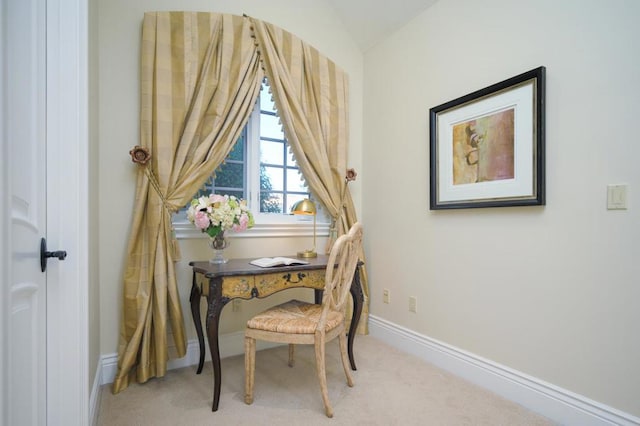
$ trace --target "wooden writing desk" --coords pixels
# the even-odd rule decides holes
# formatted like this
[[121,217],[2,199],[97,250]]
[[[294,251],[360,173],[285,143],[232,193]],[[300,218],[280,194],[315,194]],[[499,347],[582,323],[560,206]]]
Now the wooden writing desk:
[[[237,298],[244,299],[263,298],[289,288],[312,288],[315,293],[315,303],[321,303],[324,277],[328,256],[320,256],[308,260],[310,264],[278,267],[263,268],[249,264],[252,259],[230,259],[228,263],[219,265],[212,264],[207,261],[189,262],[193,269],[193,277],[190,298],[192,315],[198,337],[200,353],[197,375],[201,373],[205,356],[204,339],[200,311],[200,297],[207,297],[207,308],[206,323],[207,335],[214,373],[214,393],[212,411],[217,411],[219,402],[221,383],[221,369],[218,339],[219,318],[223,307],[231,300]],[[353,300],[353,313],[348,335],[348,354],[352,370],[356,370],[353,354],[353,342],[361,314],[364,297],[361,286],[358,266],[350,290]]]

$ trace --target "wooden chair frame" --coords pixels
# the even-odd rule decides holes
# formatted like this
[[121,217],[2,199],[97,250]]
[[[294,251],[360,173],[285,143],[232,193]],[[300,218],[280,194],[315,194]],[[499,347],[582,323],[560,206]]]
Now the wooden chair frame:
[[[268,310],[249,320],[245,332],[245,403],[249,404],[253,402],[256,339],[289,344],[289,367],[294,365],[294,344],[313,344],[315,348],[316,365],[326,416],[332,418],[333,412],[328,395],[325,364],[325,344],[338,336],[342,363],[348,386],[353,387],[348,358],[345,319],[350,287],[358,262],[358,257],[362,246],[363,228],[359,222],[351,227],[350,231],[336,240],[330,253],[325,274],[325,285],[321,305],[313,305],[305,302],[291,301]],[[293,310],[300,316],[300,308],[308,310],[304,319],[305,326],[295,330],[295,320],[292,328],[290,317],[286,327],[279,324],[287,320],[285,316]],[[310,322],[316,326],[311,329],[309,326]],[[286,331],[280,330],[285,327]]]

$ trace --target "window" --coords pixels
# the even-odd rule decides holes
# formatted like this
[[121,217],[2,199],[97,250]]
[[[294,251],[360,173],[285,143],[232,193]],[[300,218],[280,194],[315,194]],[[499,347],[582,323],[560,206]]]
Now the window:
[[[194,197],[212,193],[234,195],[239,198],[247,199],[256,221],[256,227],[270,235],[283,235],[282,230],[295,233],[289,224],[299,228],[312,223],[311,218],[290,215],[291,208],[297,201],[312,197],[287,142],[265,78],[257,103],[241,135],[223,164],[219,166],[211,177]],[[179,237],[193,236],[200,233],[186,220],[185,208],[175,216],[174,224]],[[318,204],[318,234],[322,235],[322,228],[328,229],[328,220],[322,209]],[[190,231],[195,229],[195,234]]]
[[195,196],[196,197],[213,193],[233,195],[239,198],[247,199],[247,153],[247,127],[242,131],[241,135],[224,162],[215,172],[198,192]]
[[251,164],[251,170],[258,170],[259,182],[251,186],[258,189],[250,193],[257,196],[251,198],[251,205],[259,205],[259,213],[289,213],[294,203],[310,196],[308,189],[283,133],[282,126],[277,115],[275,106],[269,94],[267,84],[263,83],[257,106],[252,115],[258,115],[249,121],[253,125],[248,133],[257,135],[258,143],[252,145],[258,148],[255,152],[256,164]]

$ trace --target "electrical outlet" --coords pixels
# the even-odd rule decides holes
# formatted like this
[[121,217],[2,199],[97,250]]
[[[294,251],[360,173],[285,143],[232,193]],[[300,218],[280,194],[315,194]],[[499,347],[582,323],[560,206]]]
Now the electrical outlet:
[[417,311],[417,298],[414,296],[410,296],[409,299],[409,311],[412,312],[416,313]]
[[239,299],[234,299],[232,302],[232,312],[236,312],[240,311],[241,304],[241,300]]
[[390,302],[390,293],[388,289],[383,289],[383,303],[389,304]]

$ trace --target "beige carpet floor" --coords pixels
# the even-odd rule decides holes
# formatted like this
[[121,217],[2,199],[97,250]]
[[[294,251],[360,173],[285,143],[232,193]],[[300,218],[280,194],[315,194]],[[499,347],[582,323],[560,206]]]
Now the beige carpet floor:
[[211,363],[206,363],[202,375],[195,375],[195,366],[169,371],[165,377],[151,380],[144,385],[133,384],[118,395],[111,394],[109,385],[103,387],[98,422],[100,426],[193,425],[482,425],[552,425],[551,421],[528,410],[408,354],[402,352],[373,337],[360,335],[355,338],[354,349],[358,370],[353,373],[355,385],[352,389],[347,386],[340,361],[337,341],[330,342],[327,347],[327,378],[330,397],[335,413],[332,419],[325,417],[316,375],[313,347],[303,346],[296,347],[296,364],[292,369],[287,366],[287,348],[283,346],[257,352],[254,402],[251,406],[244,403],[244,366],[243,355],[222,359],[223,378],[219,410],[212,413],[213,377]]

